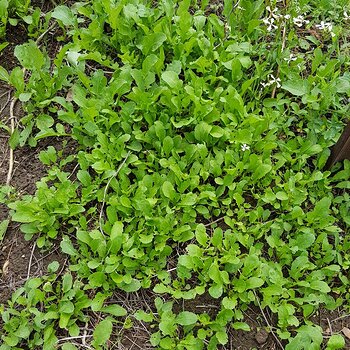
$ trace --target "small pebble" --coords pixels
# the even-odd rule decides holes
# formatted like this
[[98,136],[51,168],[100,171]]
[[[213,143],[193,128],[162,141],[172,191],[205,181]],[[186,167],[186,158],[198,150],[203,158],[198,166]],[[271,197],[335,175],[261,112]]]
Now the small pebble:
[[261,345],[265,343],[267,341],[269,334],[265,329],[259,329],[256,334],[255,338],[258,344]]

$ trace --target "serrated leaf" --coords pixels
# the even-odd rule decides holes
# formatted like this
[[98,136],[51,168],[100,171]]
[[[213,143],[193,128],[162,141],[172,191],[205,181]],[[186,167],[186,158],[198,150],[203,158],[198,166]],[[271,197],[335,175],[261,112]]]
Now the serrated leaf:
[[34,41],[29,41],[29,42],[15,47],[14,53],[16,57],[26,69],[35,70],[40,70],[44,64],[45,60],[44,56]]
[[64,235],[63,239],[60,244],[61,250],[65,253],[69,255],[73,256],[77,255],[77,252],[72,243],[69,237],[65,236]]
[[69,7],[62,5],[60,5],[56,7],[55,8],[51,15],[52,17],[61,21],[64,25],[65,26],[74,26],[76,23],[76,18]]

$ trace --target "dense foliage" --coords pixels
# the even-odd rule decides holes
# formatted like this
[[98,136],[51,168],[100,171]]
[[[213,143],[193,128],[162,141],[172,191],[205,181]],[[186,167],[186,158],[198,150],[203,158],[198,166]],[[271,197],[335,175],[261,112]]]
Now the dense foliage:
[[[223,6],[201,2],[163,0],[155,4],[145,0],[99,0],[56,6],[49,15],[52,20],[31,27],[32,39],[14,49],[20,65],[11,71],[0,69],[0,78],[15,88],[17,97],[23,104],[25,115],[10,140],[11,147],[35,146],[40,139],[56,136],[76,140],[77,152],[68,156],[51,146],[40,153],[40,160],[48,166],[48,174],[37,183],[37,194],[14,199],[13,194],[3,199],[11,209],[12,220],[18,222],[27,239],[36,238],[38,247],[48,248],[59,238],[62,253],[69,255],[69,270],[61,277],[58,262],[51,263],[47,276],[31,279],[13,295],[8,305],[1,306],[3,324],[1,349],[53,349],[60,335],[80,336],[93,310],[102,316],[90,343],[96,349],[103,348],[108,338],[115,338],[115,326],[130,327],[135,319],[149,324],[152,330],[151,344],[158,349],[215,349],[228,342],[227,328],[250,330],[243,313],[252,302],[270,310],[278,317],[276,335],[286,344],[286,349],[319,349],[323,340],[322,329],[309,319],[320,308],[349,308],[348,270],[350,265],[349,212],[350,162],[336,165],[332,172],[323,170],[331,145],[336,142],[349,111],[350,88],[348,30],[349,18],[343,12],[346,1],[329,2],[291,1],[287,6],[272,1],[267,8],[264,1],[224,1]],[[151,288],[157,295],[152,310],[138,310],[132,315],[120,305],[105,303],[117,289],[128,293]],[[215,317],[191,310],[174,311],[172,299],[194,300],[206,292],[221,305]],[[55,20],[60,30],[56,38],[62,45],[54,58],[46,51],[45,44],[34,41]],[[326,349],[340,349],[346,343],[341,335],[332,335]],[[75,345],[59,342],[63,350],[76,349]],[[11,190],[3,187],[3,194]]]

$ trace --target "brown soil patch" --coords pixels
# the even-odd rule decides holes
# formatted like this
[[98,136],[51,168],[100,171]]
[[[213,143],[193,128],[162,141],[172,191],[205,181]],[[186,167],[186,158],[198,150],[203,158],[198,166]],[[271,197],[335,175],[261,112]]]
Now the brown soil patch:
[[[50,252],[45,251],[41,251],[37,248],[34,249],[35,239],[31,241],[25,241],[24,236],[19,229],[19,225],[14,223],[10,223],[4,239],[0,244],[0,304],[5,302],[10,297],[12,292],[25,283],[27,277],[40,276],[47,272],[47,267],[49,263],[56,260],[62,265],[66,257],[59,253],[59,248],[52,247]],[[46,167],[38,160],[38,153],[50,144],[57,148],[62,148],[62,141],[55,139],[48,140],[43,141],[34,149],[27,146],[22,148],[17,148],[14,152],[14,164],[12,178],[10,184],[15,190],[15,195],[18,197],[24,194],[35,194],[36,182],[40,180],[46,173]],[[8,171],[9,157],[8,133],[4,130],[0,128],[0,186],[5,185]],[[9,114],[9,99],[11,95],[11,88],[0,82],[0,110],[2,109],[0,116],[0,120],[6,124]],[[0,221],[4,220],[9,218],[9,212],[5,205],[0,204]],[[20,106],[18,103],[14,114],[19,115],[23,114],[20,110]]]
[[350,340],[347,336],[349,336],[349,332],[346,337],[342,330],[346,328],[350,329],[350,316],[349,312],[346,312],[342,310],[332,310],[320,309],[315,315],[311,317],[311,321],[318,325],[322,328],[324,337],[324,348],[326,348],[326,344],[330,336],[334,334],[341,334],[344,338],[346,342],[345,349],[350,349]]

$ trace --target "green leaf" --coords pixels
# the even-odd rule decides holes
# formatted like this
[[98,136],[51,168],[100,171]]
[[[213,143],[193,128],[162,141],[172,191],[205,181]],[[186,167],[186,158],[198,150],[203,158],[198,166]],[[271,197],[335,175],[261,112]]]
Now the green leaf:
[[100,271],[93,273],[89,275],[88,280],[89,278],[89,282],[91,286],[92,287],[101,287],[105,281],[106,279],[105,273]]
[[162,191],[165,197],[170,198],[168,199],[174,200],[176,195],[176,192],[173,186],[169,181],[165,181],[162,186]]
[[163,33],[153,33],[144,37],[142,41],[141,48],[142,52],[147,56],[149,52],[153,52],[157,50],[164,43],[166,39],[166,35]]
[[67,293],[72,287],[73,282],[72,275],[70,273],[66,273],[63,277],[62,284],[62,289],[64,293]]
[[119,221],[116,221],[113,225],[113,226],[111,230],[110,238],[112,241],[116,239],[121,236],[122,236],[124,227],[123,223]]
[[317,280],[315,280],[310,282],[310,288],[314,290],[318,291],[322,293],[328,293],[332,290],[331,289],[326,282]]
[[289,344],[286,345],[285,350],[310,350],[308,349],[316,350],[320,349],[323,338],[322,333],[322,329],[318,326],[314,326],[306,325],[301,327],[297,330],[297,334],[294,338],[290,338]]
[[296,246],[300,249],[306,249],[312,246],[312,245],[315,241],[316,238],[314,233],[310,231],[304,231],[306,232],[299,233],[295,241]]
[[10,137],[9,142],[10,147],[14,150],[19,145],[20,139],[20,133],[18,129],[16,127]]
[[298,79],[293,79],[295,80],[290,80],[282,84],[282,89],[284,89],[291,93],[293,95],[298,96],[302,96],[308,93],[309,89],[309,86],[307,81],[306,80]]
[[10,77],[7,71],[4,67],[0,66],[0,80],[5,81],[7,83],[11,82],[10,81]]
[[97,345],[102,345],[106,343],[110,336],[112,332],[113,327],[113,323],[108,319],[104,319],[106,320],[101,321],[96,327],[93,333],[94,344]]
[[102,308],[101,311],[104,312],[108,313],[114,316],[119,317],[125,316],[127,315],[127,311],[122,307],[120,305],[114,304],[113,305],[109,305]]
[[74,247],[69,237],[68,236],[64,236],[60,244],[60,246],[63,252],[69,255],[73,256],[77,255],[77,251]]
[[61,301],[60,303],[59,310],[57,310],[61,313],[68,314],[72,314],[74,311],[74,304],[70,301]]
[[251,143],[252,139],[252,133],[250,130],[246,129],[241,129],[243,130],[238,130],[236,135],[235,137],[235,141],[242,143],[246,143],[247,144]]
[[238,330],[249,331],[251,330],[249,325],[247,323],[243,322],[234,322],[232,326],[234,330],[235,329]]
[[272,166],[269,164],[260,164],[255,170],[253,174],[252,179],[254,181],[258,180],[264,177],[272,170]]
[[208,291],[210,295],[211,296],[216,299],[220,298],[222,296],[223,290],[222,284],[213,284],[209,289]]
[[166,82],[169,86],[171,88],[177,89],[177,90],[181,88],[183,83],[182,80],[180,80],[177,73],[172,71],[164,71],[161,76],[162,80]]
[[227,344],[228,340],[228,336],[226,331],[219,331],[217,332],[216,333],[216,337],[219,343],[223,345]]
[[29,325],[27,324],[21,324],[18,328],[14,333],[17,336],[24,339],[28,338],[31,332],[31,329]]
[[29,41],[29,42],[15,47],[14,53],[16,57],[21,63],[24,68],[31,70],[40,70],[45,63],[45,59],[44,56],[34,41]]
[[49,273],[53,273],[57,271],[59,267],[60,266],[58,261],[52,261],[47,267],[47,269]]
[[202,224],[198,224],[196,228],[195,235],[197,241],[200,245],[205,246],[207,245],[207,241],[208,237],[206,231],[206,227]]
[[345,346],[345,340],[343,336],[339,334],[333,334],[329,339],[327,345],[326,350],[332,350],[343,349]]
[[286,192],[282,191],[280,191],[276,193],[276,198],[283,201],[288,200],[288,196]]
[[154,319],[154,317],[152,313],[146,313],[146,312],[142,310],[137,310],[134,315],[137,320],[149,323],[150,321],[151,323]]
[[264,283],[264,280],[260,278],[256,277],[250,277],[246,282],[246,289],[253,289],[261,287]]
[[127,292],[129,292],[129,293],[138,291],[141,287],[141,283],[140,281],[136,279],[132,279],[131,282],[127,283],[123,283],[119,285],[118,286],[118,287]]
[[77,22],[76,18],[69,7],[62,5],[60,5],[56,7],[55,8],[51,15],[54,18],[60,20],[63,24],[65,26],[75,26],[76,22]]
[[6,219],[8,220],[4,220],[0,222],[0,241],[2,241],[7,231],[7,230],[10,220]]
[[194,133],[195,138],[199,141],[204,141],[204,142],[208,141],[208,137],[212,129],[212,126],[207,123],[202,121],[196,125]]
[[187,311],[183,311],[178,314],[176,318],[176,322],[181,325],[186,326],[195,324],[198,320],[198,316],[194,313]]

